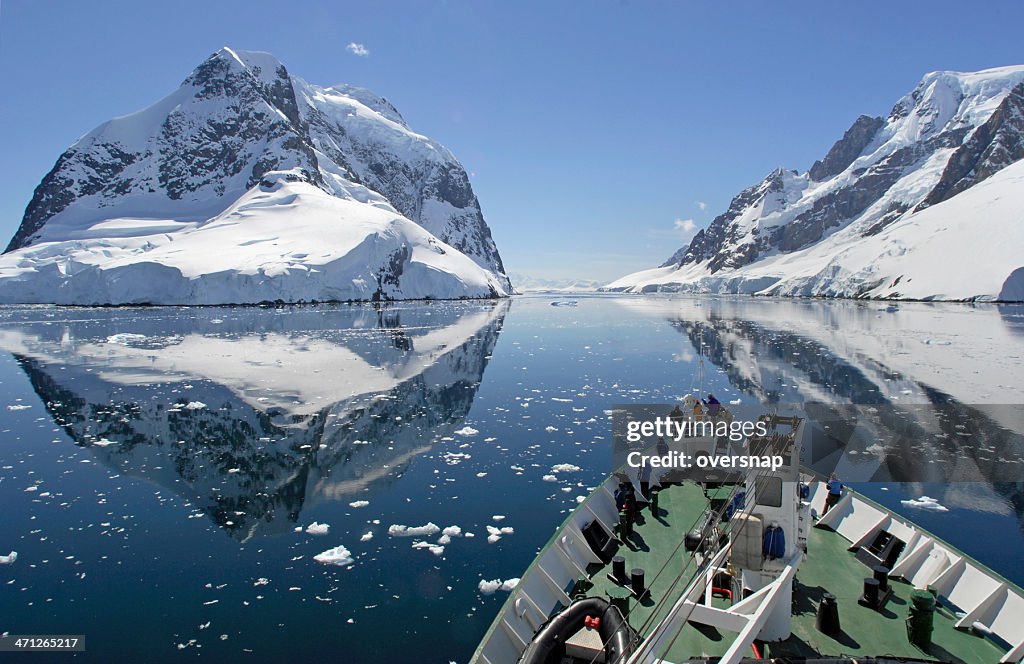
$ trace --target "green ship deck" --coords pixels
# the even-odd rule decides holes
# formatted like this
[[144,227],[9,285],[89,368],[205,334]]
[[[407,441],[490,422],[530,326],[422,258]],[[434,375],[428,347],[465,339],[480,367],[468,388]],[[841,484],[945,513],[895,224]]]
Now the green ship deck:
[[[764,658],[835,656],[863,657],[884,656],[973,664],[984,662],[996,663],[1004,653],[993,643],[980,636],[954,628],[955,615],[940,606],[935,613],[933,644],[929,651],[923,651],[909,642],[905,626],[912,587],[903,581],[892,580],[893,596],[881,612],[858,605],[864,578],[871,573],[848,549],[850,543],[841,535],[825,528],[811,528],[808,543],[808,556],[799,569],[796,579],[791,637],[784,642],[764,644]],[[645,637],[670,608],[671,601],[661,608],[656,605],[690,557],[679,543],[681,537],[706,508],[707,501],[700,487],[694,484],[664,486],[659,493],[659,513],[653,516],[648,508],[643,510],[644,521],[635,525],[635,534],[616,552],[626,558],[626,571],[637,567],[645,569],[652,598],[643,602],[630,600],[629,623]],[[722,657],[735,635],[708,627],[689,624],[683,628],[665,656],[666,661],[683,662],[695,657]],[[842,634],[835,639],[819,632],[815,627],[816,610],[821,597],[827,591],[837,598]],[[589,595],[604,595],[618,587],[606,577],[611,568],[610,564],[605,567],[591,566],[593,587]],[[728,606],[728,599],[715,599],[715,605],[721,608]],[[672,563],[656,578],[658,571],[670,558]],[[683,588],[676,586],[671,599],[676,599]],[[656,610],[655,620],[647,621]]]

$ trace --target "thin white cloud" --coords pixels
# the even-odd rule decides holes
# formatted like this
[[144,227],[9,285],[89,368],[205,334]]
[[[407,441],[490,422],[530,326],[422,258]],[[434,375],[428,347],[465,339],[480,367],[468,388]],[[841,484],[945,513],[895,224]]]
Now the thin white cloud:
[[703,201],[696,201],[696,205],[701,211],[705,211],[707,208],[707,203]]
[[696,233],[697,227],[693,219],[677,219],[674,223],[675,229],[685,235],[692,235]]
[[366,57],[370,55],[369,49],[363,44],[354,42],[350,42],[345,49],[357,56],[362,57]]

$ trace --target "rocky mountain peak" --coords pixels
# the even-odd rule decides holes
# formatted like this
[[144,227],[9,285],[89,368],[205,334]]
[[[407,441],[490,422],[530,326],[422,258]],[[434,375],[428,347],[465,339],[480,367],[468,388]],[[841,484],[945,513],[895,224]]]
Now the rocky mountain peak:
[[[155,260],[152,250],[174,240],[173,231],[193,232],[233,214],[242,219],[277,219],[293,227],[305,218],[329,225],[327,209],[345,210],[347,221],[329,231],[345,238],[381,224],[402,225],[405,241],[381,227],[367,236],[367,261],[352,259],[337,275],[312,277],[307,285],[289,286],[288,299],[401,298],[405,292],[437,297],[510,293],[511,286],[464,167],[441,144],[411,130],[390,101],[368,90],[345,84],[323,89],[294,76],[271,54],[224,47],[200,63],[170,95],[141,111],[103,123],[67,149],[37,187],[6,255],[50,242],[63,248],[48,252],[42,263],[57,260],[59,251],[71,251],[84,266],[107,262],[114,252],[99,249],[104,241],[130,257],[129,264]],[[231,301],[262,301],[241,276],[267,269],[283,277],[309,267],[303,261],[327,260],[335,246],[314,254],[304,250],[261,257],[256,265],[239,266],[239,281],[229,278]],[[177,249],[155,262],[180,265],[166,274],[167,288],[146,301],[187,301],[221,296],[193,293]],[[9,259],[10,274],[18,279],[53,279],[62,284],[71,276],[59,270],[43,278],[34,257]],[[442,281],[413,285],[411,275],[424,264],[445,263]],[[251,221],[237,237],[230,232],[233,256],[260,252],[244,236],[254,228]],[[344,279],[341,274],[381,262],[382,269]],[[32,301],[49,301],[51,287],[38,287]],[[429,245],[432,258],[417,254],[409,243]],[[185,268],[191,274],[203,274],[210,260]],[[83,271],[107,285],[104,269]],[[59,299],[78,301],[77,289]],[[151,297],[133,288],[133,299]],[[115,295],[99,292],[86,297],[109,298]],[[345,251],[357,248],[346,240]],[[0,264],[0,283],[6,273]]]

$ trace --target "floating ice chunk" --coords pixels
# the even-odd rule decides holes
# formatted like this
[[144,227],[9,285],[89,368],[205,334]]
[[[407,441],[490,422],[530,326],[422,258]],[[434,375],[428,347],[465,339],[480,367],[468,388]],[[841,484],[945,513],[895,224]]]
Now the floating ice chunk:
[[427,549],[436,556],[440,556],[444,553],[445,547],[441,545],[423,541],[419,541],[413,543],[412,548],[417,549]]
[[478,589],[481,594],[488,595],[494,594],[498,590],[509,592],[515,588],[520,580],[519,578],[503,580],[498,579],[490,580],[481,580],[478,585]]
[[504,515],[493,515],[491,520],[497,521],[501,521],[505,519],[507,517]]
[[558,477],[552,474],[547,474],[542,477],[542,480],[548,482],[554,482],[558,481]]
[[227,473],[231,474],[235,474],[241,472],[241,468],[232,468],[227,470]]
[[476,472],[476,477],[481,478],[485,477],[488,473],[486,472],[478,472],[477,474]]
[[436,534],[441,531],[440,527],[432,522],[429,522],[422,526],[411,527],[404,525],[390,525],[388,529],[388,535],[396,537],[406,537],[410,536],[417,537],[428,537]]
[[361,542],[365,542],[371,540],[373,537],[373,531],[369,531],[367,532],[361,536],[360,540]]
[[137,343],[146,341],[147,337],[141,334],[125,333],[119,333],[107,337],[105,342],[112,344],[125,345],[129,345],[132,343]]
[[552,467],[552,473],[560,473],[577,472],[582,469],[574,464],[564,463],[562,464],[557,464]]
[[11,564],[15,562],[18,555],[16,551],[12,551],[7,555],[0,555],[0,564]]
[[495,543],[500,540],[503,535],[510,535],[514,533],[514,528],[510,527],[505,527],[499,528],[487,524],[486,529],[489,534],[487,539],[488,543]]
[[446,526],[442,531],[442,535],[453,537],[462,536],[462,530],[460,526],[456,525]]
[[948,508],[940,504],[937,499],[926,496],[921,496],[919,499],[901,500],[901,504],[905,506],[920,509],[937,512],[949,512]]
[[326,535],[329,530],[329,524],[324,523],[322,524],[315,521],[305,528],[305,533],[312,535]]
[[112,441],[104,437],[92,442],[92,446],[104,447],[118,444],[117,441]]
[[192,401],[187,403],[184,407],[189,410],[198,410],[206,408],[208,406],[204,403],[199,401]]
[[452,465],[450,466],[458,465],[463,460],[471,458],[471,455],[460,452],[448,452],[441,455],[447,465]]
[[369,505],[369,501],[363,500],[359,500],[348,503],[351,508],[360,508],[365,507]]
[[22,404],[15,404],[11,405],[8,405],[7,408],[10,411],[20,411],[29,409],[33,406]]
[[454,432],[457,435],[467,437],[475,435],[480,432],[468,425],[467,425],[462,428]]
[[253,584],[255,587],[268,585],[270,580],[264,577],[261,577],[256,580]]
[[557,432],[559,429],[557,427],[549,425],[550,426],[545,427],[545,431],[550,432]]
[[341,566],[347,566],[353,564],[354,560],[351,556],[350,552],[343,544],[313,556],[314,560],[320,563]]

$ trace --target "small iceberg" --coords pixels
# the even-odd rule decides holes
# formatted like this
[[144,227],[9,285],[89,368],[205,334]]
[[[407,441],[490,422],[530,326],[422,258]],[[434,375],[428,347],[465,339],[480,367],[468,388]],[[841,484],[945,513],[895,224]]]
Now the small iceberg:
[[550,304],[557,307],[562,306],[574,307],[578,305],[578,300],[560,300],[558,301],[552,301]]
[[919,499],[901,500],[901,504],[907,507],[937,512],[949,512],[948,508],[940,504],[938,500],[927,496],[921,496]]
[[353,564],[354,560],[351,556],[350,551],[345,547],[340,545],[313,556],[314,560],[321,563],[339,566],[347,566]]
[[518,584],[520,580],[519,577],[505,580],[498,579],[490,580],[480,580],[478,587],[479,593],[486,595],[491,595],[500,590],[507,592],[511,592]]
[[7,555],[0,555],[0,564],[11,564],[15,562],[18,555],[16,551],[12,551]]
[[429,537],[441,532],[441,528],[432,522],[429,522],[422,526],[412,527],[404,525],[390,525],[388,531],[389,535],[395,537]]
[[322,524],[315,521],[305,528],[305,533],[312,535],[326,535],[329,530],[329,525],[325,523]]

